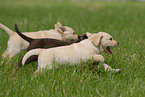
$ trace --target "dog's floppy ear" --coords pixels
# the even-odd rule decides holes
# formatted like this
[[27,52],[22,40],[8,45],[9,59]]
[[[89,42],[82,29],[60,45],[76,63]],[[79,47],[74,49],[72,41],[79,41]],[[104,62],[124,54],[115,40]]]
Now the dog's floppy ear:
[[65,29],[61,24],[60,22],[57,22],[57,24],[55,24],[55,29],[57,29],[57,31],[63,34],[64,34]]
[[99,46],[100,43],[102,38],[104,37],[101,35],[95,35],[90,38],[91,39],[93,43],[96,47]]
[[94,34],[92,34],[88,32],[86,32],[86,34],[88,38],[92,36]]
[[60,22],[57,22],[57,26],[59,27],[63,27],[62,26]]

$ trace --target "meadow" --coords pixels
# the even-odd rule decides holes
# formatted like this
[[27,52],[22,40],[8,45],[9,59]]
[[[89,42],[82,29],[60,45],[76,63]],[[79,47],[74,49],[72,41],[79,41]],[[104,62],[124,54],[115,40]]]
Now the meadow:
[[[25,0],[6,0],[4,1],[0,0],[0,23],[5,25],[14,30],[14,25],[16,22],[19,28],[22,32],[30,31],[47,30],[54,28],[54,24],[58,21],[62,23],[62,25],[66,25],[74,29],[77,34],[82,34],[86,32],[95,33],[102,31],[106,32],[112,35],[115,40],[119,41],[120,45],[116,48],[111,48],[114,54],[110,55],[103,53],[102,54],[105,58],[105,62],[112,67],[121,69],[120,73],[105,72],[102,70],[97,70],[97,67],[92,67],[91,63],[88,62],[84,68],[81,63],[80,66],[76,65],[72,66],[65,66],[58,68],[54,68],[51,70],[46,70],[34,77],[33,72],[38,68],[38,63],[34,62],[21,67],[22,68],[17,69],[17,63],[22,56],[27,52],[22,50],[21,53],[12,58],[11,62],[7,63],[7,58],[3,64],[0,64],[0,97],[29,97],[33,96],[38,97],[42,96],[53,97],[69,96],[74,97],[143,97],[145,94],[145,29],[145,2],[66,2],[55,2],[44,0]],[[8,34],[4,30],[0,29],[0,56],[4,52],[7,47],[7,42],[9,38]],[[4,59],[0,58],[0,62]]]

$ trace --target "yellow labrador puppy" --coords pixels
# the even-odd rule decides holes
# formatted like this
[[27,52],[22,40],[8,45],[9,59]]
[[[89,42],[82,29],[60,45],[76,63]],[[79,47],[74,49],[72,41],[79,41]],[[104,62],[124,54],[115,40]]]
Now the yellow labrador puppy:
[[43,69],[47,67],[47,68],[52,69],[53,63],[55,59],[55,63],[56,63],[60,65],[70,64],[68,65],[79,64],[81,62],[86,62],[86,61],[91,59],[94,62],[99,62],[105,69],[105,71],[119,71],[119,69],[112,69],[111,67],[104,63],[104,58],[101,54],[101,52],[106,51],[108,53],[112,53],[110,47],[116,47],[120,44],[117,41],[113,40],[112,36],[104,32],[100,32],[96,34],[86,33],[89,38],[82,41],[78,43],[75,43],[71,45],[58,47],[54,48],[46,49],[35,49],[30,51],[23,57],[22,64],[23,66],[25,63],[26,59],[33,55],[38,55],[38,70],[36,72]]
[[[79,37],[73,32],[75,31],[71,28],[66,26],[62,26],[60,22],[57,22],[57,24],[55,24],[55,29],[47,30],[40,31],[34,32],[29,32],[23,33],[23,34],[28,36],[32,38],[52,38],[62,40],[67,40],[76,39]],[[6,31],[9,35],[10,37],[8,41],[8,46],[6,50],[3,54],[2,57],[7,57],[8,55],[10,60],[14,55],[18,54],[21,50],[25,50],[28,47],[29,43],[21,38],[19,35],[16,35],[18,34],[2,24],[0,24],[0,28],[1,28]]]

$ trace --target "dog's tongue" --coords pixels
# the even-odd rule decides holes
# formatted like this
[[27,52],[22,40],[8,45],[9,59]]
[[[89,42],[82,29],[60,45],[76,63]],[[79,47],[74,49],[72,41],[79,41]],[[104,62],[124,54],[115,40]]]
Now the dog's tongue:
[[109,54],[112,54],[112,49],[111,51],[110,47],[107,47],[105,51]]

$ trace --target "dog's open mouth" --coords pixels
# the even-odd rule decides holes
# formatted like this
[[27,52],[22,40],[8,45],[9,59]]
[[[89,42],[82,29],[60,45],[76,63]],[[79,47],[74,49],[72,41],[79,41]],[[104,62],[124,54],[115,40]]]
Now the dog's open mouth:
[[109,46],[105,49],[105,52],[109,53],[107,54],[112,54],[112,51]]

